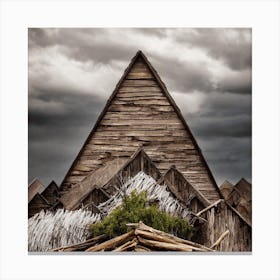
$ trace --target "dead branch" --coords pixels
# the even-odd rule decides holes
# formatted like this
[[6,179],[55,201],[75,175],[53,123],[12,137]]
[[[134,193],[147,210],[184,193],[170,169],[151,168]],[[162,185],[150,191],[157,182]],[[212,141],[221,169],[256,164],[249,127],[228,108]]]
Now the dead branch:
[[218,246],[223,240],[230,232],[229,230],[226,230],[218,239],[210,248],[212,249]]

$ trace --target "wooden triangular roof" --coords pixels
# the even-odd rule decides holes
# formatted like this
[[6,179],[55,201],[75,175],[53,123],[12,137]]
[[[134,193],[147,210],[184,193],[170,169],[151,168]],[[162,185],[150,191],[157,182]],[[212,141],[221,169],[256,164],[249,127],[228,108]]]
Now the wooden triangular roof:
[[157,180],[161,177],[160,173],[143,149],[140,146],[131,156],[129,159],[123,158],[117,158],[110,161],[105,164],[99,168],[93,171],[80,182],[78,183],[60,198],[60,200],[65,208],[68,210],[73,210],[79,207],[85,198],[94,190],[100,190],[105,192],[106,195],[108,192],[107,199],[109,198],[113,191],[108,191],[109,188],[114,188],[113,193],[118,189],[115,189],[123,186],[119,186],[128,179],[134,177],[138,172],[142,171],[156,180]]
[[44,209],[46,209],[45,210],[50,208],[51,206],[51,205],[47,199],[41,194],[38,191],[29,202],[28,205],[28,216],[29,218]]
[[[190,206],[189,204],[193,198],[197,198],[201,203],[202,207],[206,207],[210,205],[209,201],[196,189],[188,182],[181,172],[177,170],[176,166],[172,165],[168,170],[161,178],[158,182],[158,184],[165,184],[178,200],[183,202],[183,203],[187,204],[188,208]],[[191,207],[190,210],[194,210]]]
[[55,181],[53,179],[49,184],[41,193],[42,196],[52,205],[56,204],[57,200],[58,202],[59,194],[59,189]]
[[[142,51],[138,51],[131,61],[106,104],[103,110],[61,184],[61,190],[65,192],[74,185],[82,180],[91,172],[114,157],[128,157],[138,144],[143,144],[147,153],[156,164],[160,171],[165,172],[172,164],[176,165],[192,185],[196,187],[210,202],[219,199],[221,195],[220,191],[196,141],[179,109],[159,76]],[[105,118],[109,113],[110,117]]]
[[247,201],[251,201],[252,196],[252,192],[251,185],[246,179],[242,178],[234,185],[234,188],[240,195],[242,197]]
[[226,200],[227,200],[233,189],[233,184],[227,180],[225,180],[220,187],[221,193],[222,191],[223,196],[225,199]]
[[34,198],[37,193],[39,193],[40,194],[44,189],[45,188],[43,184],[36,178],[29,184],[28,189],[28,203]]

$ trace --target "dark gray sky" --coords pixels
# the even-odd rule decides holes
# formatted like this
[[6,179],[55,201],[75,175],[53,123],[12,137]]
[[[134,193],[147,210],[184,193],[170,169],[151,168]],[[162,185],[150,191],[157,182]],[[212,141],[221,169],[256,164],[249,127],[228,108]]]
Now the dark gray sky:
[[28,159],[29,171],[29,181],[36,177],[46,185],[53,179],[59,184],[79,151],[107,100],[131,59],[139,49],[143,51],[158,72],[183,114],[199,144],[216,180],[219,185],[226,179],[236,183],[242,176],[251,182],[251,106],[252,91],[251,80],[251,29],[135,29],[79,29],[66,28],[62,29],[29,29],[29,130]]

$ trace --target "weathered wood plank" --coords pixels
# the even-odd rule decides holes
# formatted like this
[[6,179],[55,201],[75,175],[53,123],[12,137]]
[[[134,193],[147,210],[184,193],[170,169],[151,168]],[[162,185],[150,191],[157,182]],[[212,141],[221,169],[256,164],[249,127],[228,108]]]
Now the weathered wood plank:
[[115,100],[122,101],[130,101],[134,100],[136,101],[147,100],[151,101],[151,99],[154,100],[166,100],[166,99],[163,95],[161,96],[151,96],[153,97],[145,95],[140,96],[136,96],[133,94],[132,93],[130,97],[126,96],[119,95],[115,97]]
[[[136,124],[138,121],[142,121],[146,123],[146,124],[156,122],[160,122],[164,121],[172,123],[174,122],[178,122],[178,120],[174,114],[169,112],[159,112],[155,111],[147,112],[141,112],[141,111],[137,113],[138,117],[130,112],[108,112],[104,118],[102,120],[112,121],[130,120],[135,122]],[[146,120],[153,120],[153,122],[149,122]]]
[[141,70],[141,69],[138,70],[134,72],[130,72],[127,76],[126,79],[152,79],[154,78],[152,74]]
[[132,106],[139,105],[143,105],[147,106],[152,105],[159,105],[170,106],[170,103],[168,101],[164,100],[138,100],[140,101],[134,100],[127,101],[119,100],[115,100],[114,104],[121,105],[128,105]]
[[[146,125],[142,125],[140,124],[138,125],[134,125],[133,127],[133,131],[151,131],[155,130],[160,131],[166,131],[167,129],[173,132],[174,131],[178,132],[181,131],[185,131],[182,126],[183,125],[172,124],[174,125],[162,124],[157,124],[155,125],[151,124],[148,128]],[[108,124],[101,124],[98,129],[98,131],[128,131],[132,130],[130,129],[132,125],[121,125],[117,126]]]
[[137,88],[133,87],[124,87],[126,88],[122,88],[122,89],[118,94],[119,97],[124,97],[128,98],[129,97],[133,98],[136,97],[140,97],[144,95],[151,98],[156,97],[162,97],[162,92],[156,88],[152,88],[148,87],[147,88],[141,87]]
[[104,136],[96,136],[92,138],[89,142],[89,144],[95,142],[95,140],[100,141],[104,141],[102,140],[109,141],[119,141],[128,142],[132,141],[143,142],[147,142],[151,145],[164,144],[162,143],[168,144],[168,142],[185,144],[189,144],[193,143],[189,140],[188,139],[185,143],[184,141],[185,137],[184,136],[175,138],[171,136],[167,136],[163,139],[161,139],[156,136],[149,135],[147,136],[127,136],[118,135],[110,137]]
[[175,137],[180,136],[185,136],[187,132],[183,131],[172,131],[174,132],[166,131],[145,131],[147,130],[139,131],[109,131],[101,130],[103,131],[98,130],[97,132],[96,130],[96,135],[99,136],[101,135],[110,137],[111,136],[150,136],[148,135],[155,136],[159,136],[163,137],[172,135],[173,136]]
[[107,250],[111,250],[117,247],[121,244],[125,243],[128,241],[132,240],[134,237],[134,230],[120,236],[114,238],[110,240],[104,242],[98,245],[91,247],[86,250],[88,252],[94,252],[101,251],[105,249]]
[[[147,127],[147,120],[153,120],[152,116],[151,118],[143,119],[144,118],[138,119],[132,119],[128,117],[126,118],[128,119],[119,119],[117,120],[113,118],[111,119],[105,118],[101,121],[100,125],[120,126],[132,126],[132,127],[141,125]],[[179,122],[176,120],[164,119],[162,120],[155,120],[149,124],[151,125],[149,126],[167,125],[171,128],[173,128],[175,126],[179,126],[177,127],[183,128],[183,125]]]
[[154,105],[150,106],[139,106],[141,105],[131,107],[133,106],[118,105],[114,104],[109,107],[108,111],[115,112],[137,112],[141,111],[148,112],[152,111],[163,112],[169,112],[173,111],[173,108],[170,106],[162,106],[158,107]]
[[119,89],[119,93],[120,92],[122,91],[124,87],[132,87],[130,88],[135,89],[135,87],[145,87],[149,90],[153,87],[154,87],[158,90],[161,90],[156,81],[154,80],[124,80]]

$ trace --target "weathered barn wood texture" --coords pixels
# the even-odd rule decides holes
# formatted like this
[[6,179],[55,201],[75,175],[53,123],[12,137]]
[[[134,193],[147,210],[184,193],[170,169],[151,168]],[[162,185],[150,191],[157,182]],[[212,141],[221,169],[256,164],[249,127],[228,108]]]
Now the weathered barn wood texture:
[[80,182],[76,184],[73,188],[62,196],[60,200],[63,204],[64,208],[68,210],[73,210],[79,207],[83,200],[96,188],[100,188],[110,181],[125,163],[127,159],[121,158],[116,158],[106,163],[106,165],[100,167],[92,172]]
[[129,159],[125,158],[117,158],[107,163],[103,166],[89,174],[85,179],[78,183],[70,190],[63,195],[60,200],[65,208],[69,210],[73,210],[80,207],[90,207],[93,211],[97,210],[96,205],[107,200],[130,178],[135,176],[138,172],[142,171],[157,180],[162,176],[159,171],[155,166],[140,146],[132,155]]
[[[249,182],[242,178],[237,184],[233,185],[232,184],[231,190],[225,198],[228,204],[235,208],[248,223],[251,224],[252,220],[252,192],[251,185]],[[221,187],[222,193],[224,193],[224,188],[222,191],[222,185]]]
[[243,178],[235,185],[234,184],[234,189],[239,192],[242,198],[246,201],[251,201],[252,199],[252,190],[251,185],[248,181]]
[[34,179],[30,184],[28,187],[28,203],[32,200],[37,193],[41,193],[44,189],[45,188],[43,184],[37,179]]
[[224,181],[220,187],[221,192],[225,200],[227,200],[229,196],[233,189],[233,184],[230,182],[226,180],[227,181]]
[[160,78],[143,53],[140,50],[132,60],[108,101],[104,109],[80,151],[66,175],[61,186],[63,191],[66,191],[85,178],[91,172],[112,159],[119,158],[129,158],[131,154],[139,144],[143,145],[146,152],[162,173],[166,172],[171,165],[175,165],[184,175],[190,183],[197,189],[211,202],[221,198],[221,193],[199,148],[179,109],[176,105]]
[[170,168],[162,177],[158,182],[158,184],[165,184],[174,195],[180,201],[189,209],[193,212],[196,213],[203,209],[209,205],[210,205],[209,201],[197,190],[186,180],[182,173],[177,170],[175,166],[171,166]]
[[28,218],[32,217],[34,215],[42,210],[46,210],[50,208],[51,206],[48,202],[40,193],[36,193],[35,195],[29,203],[28,206]]
[[201,224],[200,232],[198,232],[202,234],[196,234],[197,237],[194,241],[205,245],[210,247],[223,233],[229,230],[229,235],[225,237],[225,240],[218,245],[216,249],[219,251],[230,252],[239,251],[243,251],[250,252],[252,249],[251,234],[251,225],[247,223],[244,219],[235,209],[228,205],[223,199],[217,201],[214,206],[209,208],[209,209],[200,215],[207,220],[207,223]]
[[52,182],[45,188],[41,194],[48,202],[49,204],[53,206],[58,202],[59,196],[59,190],[57,185],[54,181],[50,181]]
[[99,204],[104,202],[108,200],[111,197],[101,188],[99,189],[95,188],[80,202],[81,208],[86,208],[86,210],[89,210],[93,212],[94,213],[99,213],[100,211],[98,207],[97,207]]

